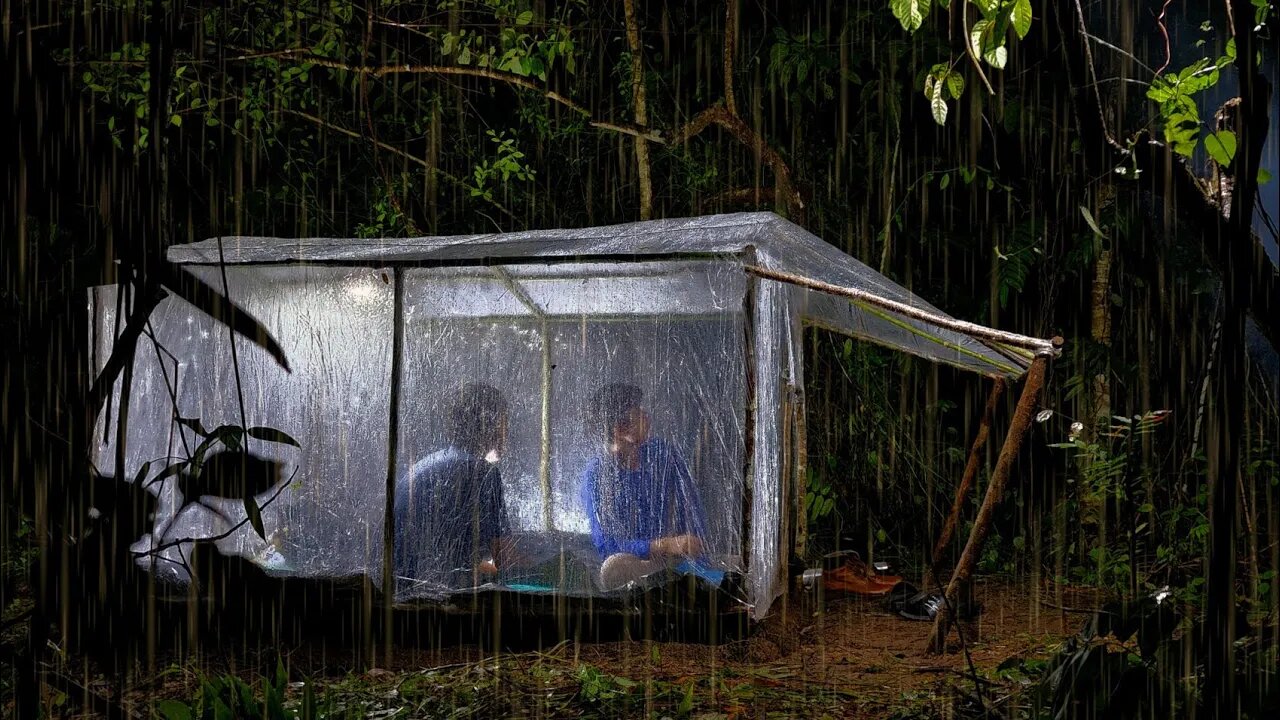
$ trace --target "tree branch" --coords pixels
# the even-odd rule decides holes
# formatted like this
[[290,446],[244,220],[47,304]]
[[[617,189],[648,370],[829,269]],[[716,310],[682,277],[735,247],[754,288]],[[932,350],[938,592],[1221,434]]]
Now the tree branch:
[[1080,48],[1083,54],[1083,62],[1089,77],[1088,85],[1092,89],[1093,99],[1098,120],[1098,130],[1108,145],[1124,154],[1128,154],[1127,150],[1117,141],[1108,128],[1105,117],[1105,109],[1101,96],[1090,44],[1090,37],[1082,8],[1079,0],[1072,0],[1074,4],[1074,17],[1077,23],[1076,30],[1080,33],[1079,38]]
[[737,107],[733,76],[736,47],[736,38],[738,30],[738,0],[726,0],[725,33],[723,58],[724,90],[726,108],[732,113],[736,115],[738,111]]
[[963,36],[962,41],[965,47],[966,54],[970,60],[978,76],[982,81],[984,86],[990,95],[994,95],[995,92],[989,80],[986,76],[977,57],[973,51],[971,37],[971,30],[967,20],[967,16],[968,0],[965,0],[961,3]]
[[376,78],[399,74],[422,74],[444,76],[464,76],[490,79],[537,92],[549,100],[565,107],[586,119],[591,127],[645,139],[663,145],[664,141],[658,132],[645,126],[639,126],[595,120],[591,111],[577,102],[526,77],[493,69],[476,67],[402,64],[374,66],[366,65],[355,65],[319,56],[306,49],[298,49],[259,53],[247,53],[229,59],[235,61],[245,61],[263,58],[286,58],[322,67],[350,72]]
[[724,106],[715,106],[702,111],[683,126],[675,131],[669,139],[670,144],[674,145],[686,142],[713,125],[723,127],[742,144],[756,151],[761,162],[770,168],[775,174],[777,185],[777,193],[789,207],[798,212],[803,212],[805,204],[800,194],[793,185],[791,171],[786,162],[777,151],[765,142],[763,137],[736,114]]
[[[451,174],[432,166],[429,162],[422,158],[417,157],[401,149],[376,139],[366,138],[359,133],[332,123],[324,119],[306,112],[281,107],[280,111],[306,120],[322,128],[356,139],[368,139],[379,149],[394,154],[418,165],[460,187],[467,188],[466,183]],[[514,214],[508,209],[494,200],[488,199],[490,204],[510,219],[518,220]]]

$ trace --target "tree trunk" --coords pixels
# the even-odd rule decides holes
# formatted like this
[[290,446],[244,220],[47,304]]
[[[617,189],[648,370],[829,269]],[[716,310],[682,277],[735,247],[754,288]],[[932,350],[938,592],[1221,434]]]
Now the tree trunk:
[[1257,188],[1257,174],[1269,119],[1270,85],[1257,69],[1258,38],[1253,26],[1254,10],[1249,0],[1232,0],[1229,4],[1237,49],[1236,65],[1239,75],[1241,100],[1236,124],[1237,150],[1233,160],[1235,180],[1226,235],[1215,239],[1227,261],[1222,269],[1224,308],[1219,372],[1215,374],[1211,411],[1213,441],[1208,445],[1211,504],[1206,609],[1202,640],[1206,646],[1204,704],[1212,716],[1228,717],[1236,715],[1234,644],[1236,637],[1236,557],[1238,481],[1240,470],[1239,441],[1244,431],[1245,313],[1252,309],[1256,317],[1265,317],[1269,309],[1263,304],[1253,306],[1255,274],[1270,269],[1269,261],[1260,255],[1251,227]]
[[[631,56],[632,86],[636,125],[641,128],[647,128],[647,100],[642,61],[642,47],[639,34],[639,24],[635,8],[635,0],[624,0],[628,44]],[[640,197],[640,220],[652,219],[652,190],[648,140],[642,137],[634,137]]]

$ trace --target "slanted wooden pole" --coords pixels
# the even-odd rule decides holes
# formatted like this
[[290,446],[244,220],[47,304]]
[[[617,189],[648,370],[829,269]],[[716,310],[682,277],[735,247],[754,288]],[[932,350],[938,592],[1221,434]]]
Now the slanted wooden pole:
[[[950,609],[955,608],[961,592],[970,579],[984,545],[996,508],[1002,500],[1009,477],[1011,468],[1034,417],[1034,413],[1046,376],[1050,354],[1041,354],[1035,358],[1027,375],[1011,424],[1000,452],[972,531],[945,592],[946,601],[938,611],[926,651],[935,655],[944,652],[951,619]],[[1062,344],[1061,338],[1053,338],[1055,350]]]
[[[755,265],[747,265],[742,269],[749,274],[847,298],[858,303],[890,311],[902,316],[959,333],[989,343],[994,343],[1009,349],[1017,348],[1024,351],[1026,356],[1058,353],[1061,342],[1059,338],[1044,340],[998,330],[956,319],[897,301],[881,297],[867,290],[836,285],[796,274],[774,270]],[[942,344],[942,340],[934,340]]]
[[996,378],[993,383],[977,432],[969,453],[966,466],[951,508],[934,547],[924,583],[926,589],[934,587],[944,554],[951,541],[960,516],[979,469],[982,453],[988,441],[992,419],[997,405],[1005,387],[1003,379]]

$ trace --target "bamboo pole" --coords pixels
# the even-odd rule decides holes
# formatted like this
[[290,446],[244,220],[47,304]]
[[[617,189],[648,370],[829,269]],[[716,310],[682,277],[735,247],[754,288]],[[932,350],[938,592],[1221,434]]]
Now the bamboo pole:
[[950,543],[966,500],[976,478],[981,461],[981,455],[989,437],[990,427],[996,407],[1005,387],[1004,380],[996,378],[993,383],[976,435],[970,450],[963,476],[956,490],[954,501],[934,547],[924,583],[926,589],[934,586],[944,553]]
[[994,329],[942,315],[896,301],[884,298],[864,290],[836,285],[795,274],[768,269],[757,265],[748,265],[743,269],[750,274],[848,298],[852,300],[885,309],[906,317],[960,333],[979,340],[1029,350],[1036,354],[1058,354],[1060,345],[1050,340],[1039,339]]
[[[951,618],[951,610],[955,607],[961,591],[969,581],[980,555],[996,509],[1003,497],[1013,463],[1033,420],[1035,408],[1045,380],[1049,355],[1036,356],[1027,375],[1011,424],[1000,452],[972,531],[945,592],[945,601],[937,614],[927,649],[930,654],[939,654],[944,651]],[[1061,343],[1060,339],[1054,338],[1055,350]]]

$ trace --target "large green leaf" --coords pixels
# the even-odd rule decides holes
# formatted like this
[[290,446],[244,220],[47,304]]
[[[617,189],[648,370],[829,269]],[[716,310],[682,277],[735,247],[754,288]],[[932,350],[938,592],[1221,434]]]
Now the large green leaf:
[[1015,31],[1019,38],[1025,38],[1032,24],[1032,9],[1030,0],[1016,0],[1011,13],[1011,22]]
[[1229,166],[1233,160],[1237,145],[1237,139],[1234,132],[1225,130],[1208,135],[1204,141],[1206,151],[1217,164],[1224,167]]
[[900,22],[905,30],[912,33],[919,29],[928,13],[930,5],[930,0],[890,0],[891,9],[894,15]]

